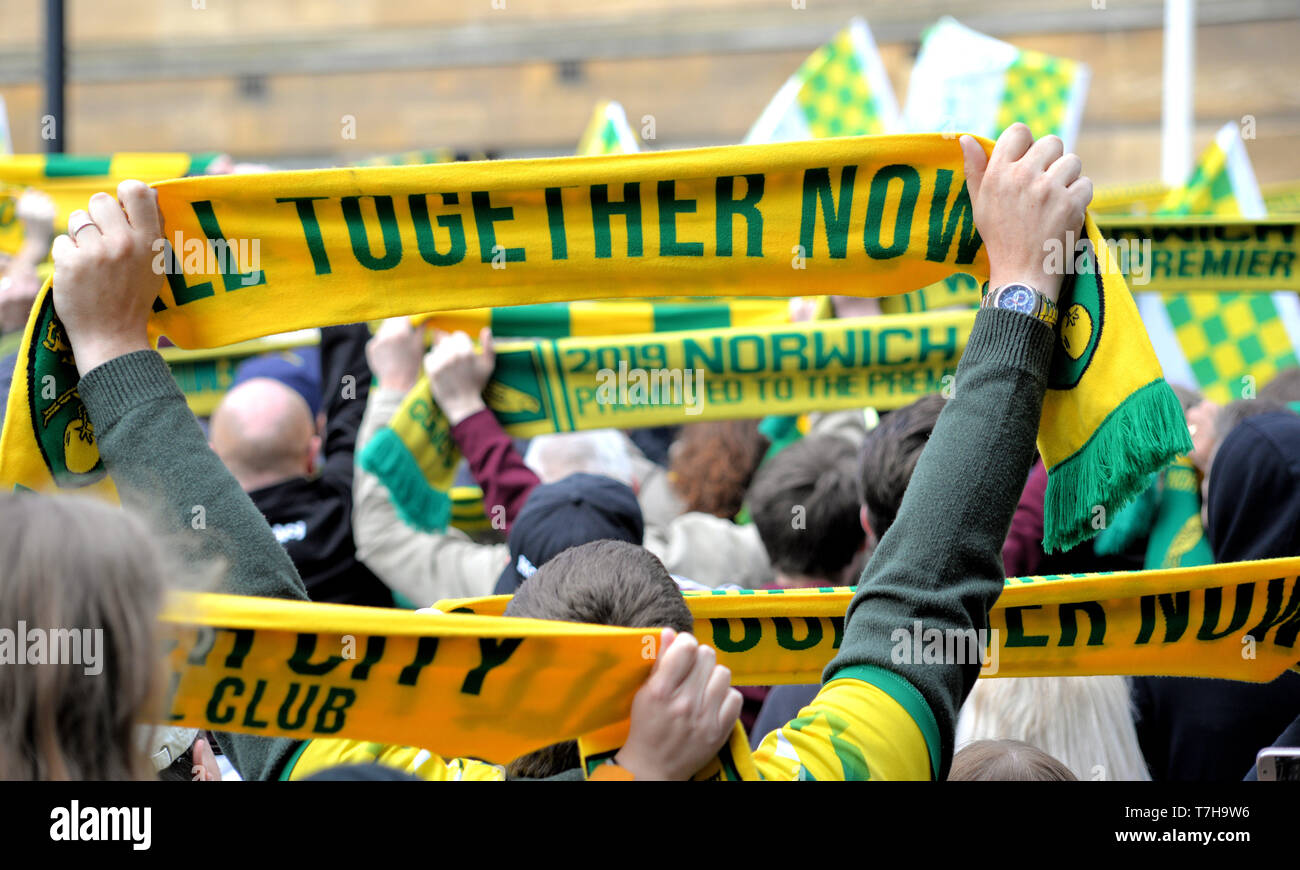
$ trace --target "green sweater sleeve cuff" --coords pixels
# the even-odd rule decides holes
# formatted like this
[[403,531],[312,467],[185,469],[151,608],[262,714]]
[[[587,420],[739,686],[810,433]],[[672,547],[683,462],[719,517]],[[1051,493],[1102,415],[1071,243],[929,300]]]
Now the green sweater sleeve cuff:
[[101,427],[110,428],[131,410],[161,399],[175,398],[183,402],[184,396],[161,355],[152,350],[135,352],[114,358],[94,368],[80,379],[78,391],[91,416]]
[[1054,330],[1041,320],[1017,311],[1002,309],[982,309],[977,313],[976,322],[962,357],[962,364],[968,367],[988,363],[1015,368],[1031,375],[1045,386],[1053,349]]

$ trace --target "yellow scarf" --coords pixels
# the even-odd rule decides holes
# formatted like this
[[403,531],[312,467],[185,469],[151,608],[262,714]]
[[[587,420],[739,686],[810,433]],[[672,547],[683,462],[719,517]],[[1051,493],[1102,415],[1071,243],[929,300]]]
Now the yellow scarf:
[[[509,433],[517,437],[609,427],[622,428],[868,407],[891,409],[949,387],[974,320],[974,312],[939,312],[924,315],[670,333],[501,344],[497,349],[496,367],[484,395],[486,402]],[[447,423],[433,399],[427,380],[421,378],[389,422],[369,441],[359,457],[363,468],[381,478],[405,523],[421,530],[442,530],[451,519],[453,507],[448,496],[460,458]]]
[[[442,756],[470,756],[502,763],[542,746],[625,724],[633,696],[654,663],[660,631],[502,618],[507,597],[439,602],[444,615],[209,594],[176,595],[162,616],[166,635],[176,641],[170,653],[169,724],[296,738],[341,737],[426,748]],[[1160,571],[1009,579],[991,615],[992,638],[983,673],[987,677],[1114,674],[1182,675],[1268,682],[1296,663],[1300,619],[1299,558]],[[817,683],[839,645],[851,589],[687,594],[699,639],[714,646],[736,685]],[[908,627],[890,639],[899,662],[978,661],[986,650]]]
[[[181,179],[156,185],[176,263],[155,304],[149,330],[187,348],[219,346],[286,330],[431,311],[592,298],[679,295],[897,294],[935,283],[956,270],[986,277],[988,265],[974,226],[957,140],[938,134],[854,138],[611,156],[295,172]],[[1096,532],[1096,508],[1114,512],[1143,487],[1149,474],[1191,446],[1176,398],[1164,382],[1126,287],[1090,217],[1085,226],[1097,259],[1080,263],[1073,287],[1062,297],[1062,339],[1045,404],[1039,445],[1049,469],[1045,547],[1068,547]],[[0,449],[0,483],[30,488],[81,487],[112,495],[76,387],[76,373],[45,291],[33,308],[17,367]]]

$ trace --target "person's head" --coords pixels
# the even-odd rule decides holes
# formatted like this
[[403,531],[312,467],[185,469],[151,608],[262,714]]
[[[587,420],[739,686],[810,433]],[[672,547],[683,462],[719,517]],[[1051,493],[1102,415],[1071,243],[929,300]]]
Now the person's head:
[[759,432],[757,420],[733,420],[697,423],[684,427],[670,453],[670,469],[673,487],[682,500],[686,511],[697,511],[728,519],[735,517],[742,507],[746,492],[768,448],[768,440]]
[[605,429],[540,435],[531,439],[524,457],[525,463],[544,484],[559,481],[574,474],[603,475],[635,489],[636,481],[627,437],[617,430]]
[[532,490],[510,529],[508,540],[510,560],[503,570],[495,589],[497,594],[510,594],[531,578],[538,569],[565,550],[596,540],[617,540],[640,546],[644,535],[644,520],[634,492],[625,484],[603,475],[579,473],[551,483],[542,483]]
[[[59,663],[8,665],[0,668],[0,779],[47,780],[140,780],[153,778],[154,770],[138,741],[137,725],[152,718],[161,693],[161,664],[157,620],[165,591],[160,553],[140,523],[122,511],[85,497],[0,494],[0,551],[5,554],[4,580],[0,584],[0,630],[30,650],[33,631],[44,633],[45,660],[52,663],[57,649]],[[20,622],[27,637],[19,637]]]
[[971,743],[955,754],[948,777],[948,781],[1077,781],[1077,777],[1064,765],[1050,755],[1022,741],[1005,739],[1001,740],[982,740]]
[[814,435],[802,439],[781,450],[758,471],[747,497],[750,515],[767,552],[779,584],[786,586],[819,586],[854,583],[866,539],[859,521],[858,500],[855,481],[856,450],[847,440],[831,435]]
[[1101,675],[1093,676],[978,679],[960,711],[958,730],[959,742],[1011,740],[1023,741],[1051,755],[1079,778],[1135,781],[1151,779],[1138,740],[1133,705],[1127,680],[1123,676]]
[[1258,398],[1271,400],[1286,404],[1294,402],[1300,402],[1300,367],[1294,366],[1282,370],[1258,391]]
[[1179,401],[1185,415],[1192,408],[1201,403],[1204,399],[1203,395],[1197,390],[1178,384],[1169,384]]
[[1213,416],[1212,433],[1213,439],[1206,449],[1201,487],[1203,524],[1208,528],[1208,511],[1210,484],[1214,463],[1220,449],[1227,437],[1242,421],[1259,414],[1283,412],[1287,410],[1285,405],[1275,400],[1263,398],[1235,400],[1217,409]]
[[258,377],[246,381],[228,391],[210,418],[209,433],[210,446],[245,490],[249,491],[310,473],[320,442],[312,412],[300,393],[275,379]]
[[[678,587],[658,558],[641,547],[625,541],[600,540],[567,549],[547,562],[519,588],[505,609],[506,616],[639,628],[672,628],[682,633],[693,631],[693,619]],[[576,742],[568,741],[541,749],[512,761],[507,770],[511,777],[546,777],[577,767],[581,763]]]
[[876,427],[869,431],[863,443],[858,466],[858,494],[862,508],[859,518],[872,545],[883,537],[895,520],[914,469],[944,406],[945,400],[940,394],[933,394],[917,400],[884,416]]
[[1300,552],[1300,416],[1284,409],[1246,417],[1219,440],[1208,480],[1206,503],[1206,533],[1217,562],[1238,561],[1293,556]]

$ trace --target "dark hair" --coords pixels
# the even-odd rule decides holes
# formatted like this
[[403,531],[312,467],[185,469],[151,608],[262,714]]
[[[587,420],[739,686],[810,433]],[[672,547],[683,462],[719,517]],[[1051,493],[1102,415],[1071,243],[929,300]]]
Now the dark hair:
[[947,781],[1077,781],[1077,777],[1059,760],[1034,746],[1018,740],[1003,739],[974,741],[955,754]]
[[1282,370],[1258,391],[1258,399],[1268,399],[1284,403],[1300,401],[1300,367],[1293,366]]
[[836,435],[812,435],[790,445],[771,458],[758,473],[748,495],[749,511],[774,568],[786,573],[836,581],[861,550],[865,536],[859,520],[859,504],[854,479],[856,460],[854,445]]
[[[672,628],[680,632],[691,632],[695,623],[680,591],[661,562],[644,548],[623,541],[601,540],[570,548],[544,563],[514,595],[504,611],[507,616],[640,628]],[[568,741],[542,748],[512,761],[507,768],[508,776],[538,778],[552,776],[581,765],[576,741]]]
[[862,448],[859,466],[859,497],[866,508],[868,524],[877,539],[882,538],[895,519],[907,487],[920,455],[931,434],[946,401],[940,394],[933,394],[921,398],[884,416],[876,427],[868,432]]
[[759,431],[757,420],[731,420],[699,423],[683,427],[671,453],[670,466],[673,488],[681,496],[686,510],[703,512],[731,520],[740,510],[753,477],[768,448],[769,442]]

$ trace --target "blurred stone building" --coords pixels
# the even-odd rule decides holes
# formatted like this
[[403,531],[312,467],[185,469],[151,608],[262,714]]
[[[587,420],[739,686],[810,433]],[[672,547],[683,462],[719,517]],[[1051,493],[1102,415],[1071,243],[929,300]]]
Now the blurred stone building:
[[[240,159],[317,166],[372,154],[441,147],[511,156],[571,153],[597,99],[619,99],[636,127],[652,115],[657,149],[737,142],[799,62],[856,14],[869,19],[901,103],[922,30],[945,13],[976,29],[1020,45],[1086,61],[1094,73],[1078,148],[1090,173],[1102,185],[1159,179],[1162,0],[539,0],[67,0],[69,71],[67,136],[70,152],[226,150]],[[1300,4],[1293,0],[1199,0],[1195,92],[1198,152],[1225,121],[1252,116],[1257,138],[1247,144],[1262,183],[1300,178]],[[40,151],[42,8],[40,0],[0,0],[0,94],[8,104],[15,151]]]

